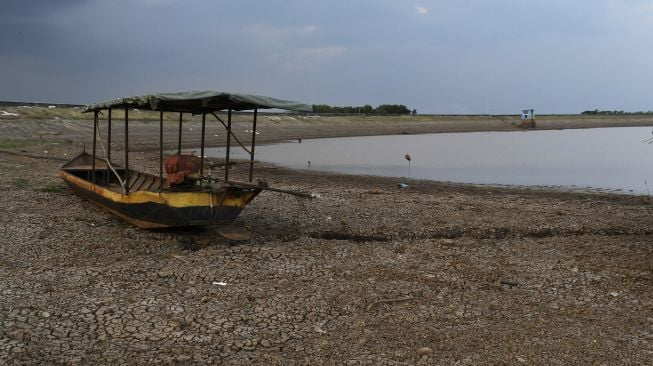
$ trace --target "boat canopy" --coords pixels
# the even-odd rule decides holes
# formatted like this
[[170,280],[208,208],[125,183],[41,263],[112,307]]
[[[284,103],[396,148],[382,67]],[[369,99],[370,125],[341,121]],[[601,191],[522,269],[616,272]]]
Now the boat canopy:
[[268,109],[272,108],[304,112],[312,112],[312,106],[299,102],[291,101],[256,95],[210,91],[187,91],[187,92],[151,94],[114,99],[109,101],[87,105],[82,112],[95,112],[112,108],[136,108],[146,110],[192,113],[197,114],[214,112],[228,109],[237,111],[257,109]]

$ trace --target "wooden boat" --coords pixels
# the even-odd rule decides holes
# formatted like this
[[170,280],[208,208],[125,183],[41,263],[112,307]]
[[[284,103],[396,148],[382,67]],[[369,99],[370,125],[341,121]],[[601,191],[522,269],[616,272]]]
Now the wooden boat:
[[[233,222],[244,208],[263,190],[274,190],[307,197],[302,193],[281,190],[258,184],[252,184],[257,111],[262,108],[278,108],[300,111],[311,111],[311,107],[305,104],[259,96],[216,92],[186,92],[157,94],[125,98],[87,106],[85,112],[94,112],[94,134],[92,154],[84,152],[65,164],[61,169],[60,175],[75,193],[140,228],[154,228],[217,225],[227,225]],[[179,138],[177,154],[181,156],[182,113],[202,114],[201,154],[199,158],[199,173],[184,180],[183,184],[173,184],[163,176],[163,112],[179,112]],[[128,113],[129,108],[160,111],[159,162],[159,176],[129,168]],[[227,149],[225,159],[225,178],[220,181],[204,176],[204,147],[206,115],[213,115],[227,130]],[[111,109],[123,109],[125,114],[124,166],[118,166],[111,161]],[[232,136],[250,155],[249,182],[238,182],[229,180],[230,145]],[[252,143],[249,149],[239,142],[231,130],[231,110],[253,110]],[[99,111],[108,110],[108,148],[105,159],[97,156],[97,137]],[[228,119],[225,124],[214,112],[228,109]]]

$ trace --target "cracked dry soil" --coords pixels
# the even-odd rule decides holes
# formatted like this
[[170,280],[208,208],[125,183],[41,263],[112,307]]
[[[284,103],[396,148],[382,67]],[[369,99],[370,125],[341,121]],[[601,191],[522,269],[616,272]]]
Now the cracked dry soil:
[[[245,209],[237,223],[252,230],[249,242],[228,242],[213,229],[152,231],[138,230],[72,194],[57,177],[60,161],[0,153],[0,310],[0,364],[352,364],[422,365],[440,364],[653,364],[653,207],[645,197],[570,193],[518,188],[492,188],[410,180],[408,189],[398,189],[396,179],[289,171],[264,165],[257,173],[275,187],[321,193],[321,199],[305,201],[284,194],[264,192]],[[48,146],[50,156],[74,153],[71,145]],[[146,153],[134,154],[134,165],[146,166]]]

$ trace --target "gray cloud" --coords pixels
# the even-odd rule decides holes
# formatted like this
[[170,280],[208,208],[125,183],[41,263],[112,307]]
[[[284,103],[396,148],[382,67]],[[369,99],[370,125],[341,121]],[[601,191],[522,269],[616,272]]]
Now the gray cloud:
[[608,0],[464,1],[422,1],[414,3],[392,0],[376,0],[308,2],[297,0],[270,2],[251,0],[220,2],[201,0],[171,0],[7,1],[0,16],[0,99],[85,103],[127,94],[194,89],[212,89],[259,93],[317,103],[342,104],[403,103],[426,113],[512,113],[523,106],[532,106],[543,112],[578,112],[588,108],[653,109],[647,97],[652,74],[653,53],[645,46],[653,29],[653,7],[646,1],[617,2]]
[[91,0],[32,0],[28,1],[22,0],[4,0],[2,6],[2,11],[0,14],[0,18],[5,19],[11,18],[16,19],[28,19],[37,18],[59,11],[78,6],[82,4],[91,2]]

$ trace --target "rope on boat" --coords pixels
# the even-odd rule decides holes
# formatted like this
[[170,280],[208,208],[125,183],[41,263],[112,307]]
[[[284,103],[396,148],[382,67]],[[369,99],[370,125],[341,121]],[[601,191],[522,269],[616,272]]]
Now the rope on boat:
[[122,188],[124,194],[125,193],[126,193],[125,183],[113,167],[111,163],[108,158],[108,155],[100,135],[100,129],[96,127],[97,138],[103,151],[105,156],[105,160],[111,170],[116,176]]
[[235,140],[250,156],[252,155],[251,151],[244,146],[244,145],[233,132],[231,129],[227,128],[227,126],[225,123],[219,116],[212,112],[211,114],[217,119]]

